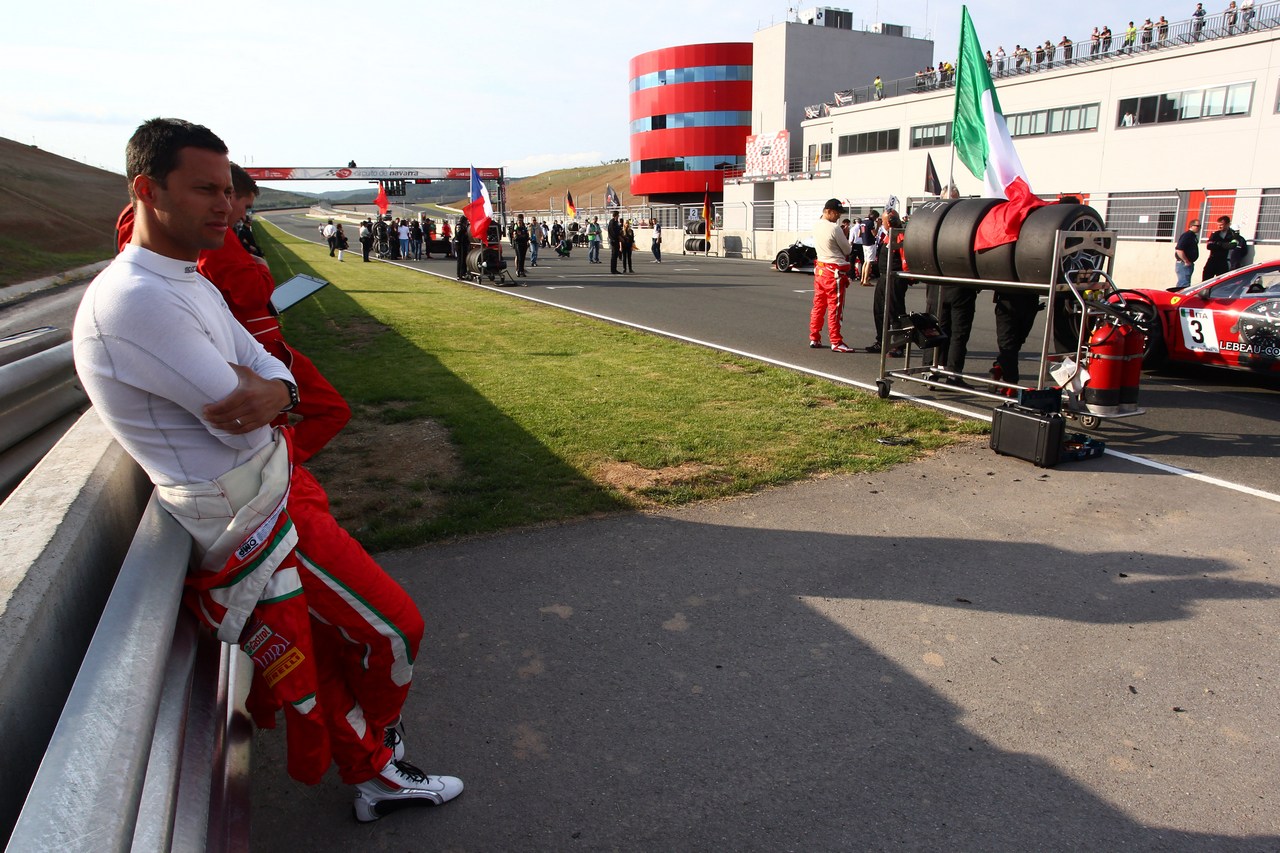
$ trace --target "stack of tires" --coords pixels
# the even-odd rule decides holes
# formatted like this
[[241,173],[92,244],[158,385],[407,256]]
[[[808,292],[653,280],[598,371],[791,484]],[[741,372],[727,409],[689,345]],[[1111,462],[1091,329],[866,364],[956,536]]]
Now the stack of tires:
[[[1005,199],[972,199],[931,201],[914,207],[908,226],[904,247],[908,268],[918,274],[981,280],[1045,284],[1066,282],[1067,272],[1083,268],[1102,269],[1106,258],[1094,251],[1065,252],[1056,270],[1052,268],[1056,231],[1100,231],[1104,229],[1102,218],[1092,207],[1079,204],[1052,204],[1032,210],[1023,224],[1017,240],[982,252],[974,252],[973,245],[979,226],[988,213]],[[1073,348],[1077,343],[1078,324],[1073,307],[1077,303],[1068,295],[1062,295],[1055,309],[1055,336],[1060,346]],[[1069,238],[1067,250],[1074,245]]]
[[[702,253],[708,249],[705,237],[697,236],[686,236],[684,247],[686,252]],[[687,223],[684,228],[686,235],[705,235],[706,231],[706,222],[700,219],[699,220]]]

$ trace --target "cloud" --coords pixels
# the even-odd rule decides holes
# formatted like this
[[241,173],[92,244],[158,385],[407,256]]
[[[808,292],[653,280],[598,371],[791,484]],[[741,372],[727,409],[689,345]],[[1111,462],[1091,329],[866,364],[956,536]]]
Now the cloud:
[[599,151],[558,154],[535,154],[516,159],[503,160],[499,165],[503,167],[509,177],[524,177],[551,170],[584,166],[596,166],[608,158]]

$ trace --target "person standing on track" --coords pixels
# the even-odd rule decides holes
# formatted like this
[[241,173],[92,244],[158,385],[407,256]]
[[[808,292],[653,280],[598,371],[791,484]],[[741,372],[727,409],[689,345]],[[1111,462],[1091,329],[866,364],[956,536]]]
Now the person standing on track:
[[816,349],[822,347],[821,332],[825,316],[832,351],[839,353],[855,352],[843,342],[841,324],[845,292],[849,283],[849,256],[852,247],[844,230],[838,223],[841,215],[849,210],[833,197],[825,203],[821,218],[814,226],[814,244],[816,251],[814,279],[814,293],[809,326],[809,346]]
[[468,280],[467,260],[470,248],[470,224],[465,216],[459,215],[454,233],[456,245],[455,249],[457,264],[457,279],[461,281]]

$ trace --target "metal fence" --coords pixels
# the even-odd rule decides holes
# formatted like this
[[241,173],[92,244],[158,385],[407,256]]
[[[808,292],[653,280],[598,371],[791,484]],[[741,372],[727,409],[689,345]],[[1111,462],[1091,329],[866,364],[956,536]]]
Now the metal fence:
[[[1003,69],[993,56],[991,75],[997,79],[1049,71],[1066,67],[1081,66],[1124,60],[1150,52],[1199,43],[1280,26],[1280,1],[1256,6],[1247,12],[1239,11],[1233,16],[1226,12],[1211,13],[1200,19],[1192,18],[1168,23],[1162,28],[1153,23],[1149,41],[1145,41],[1140,23],[1132,43],[1127,42],[1125,29],[1115,31],[1108,42],[1093,42],[1091,33],[1072,40],[1068,46],[1050,39],[1052,51],[1045,45],[1042,62],[1035,63],[1036,45],[1030,45],[1030,61],[1017,63],[1011,53],[1005,60]],[[948,76],[936,69],[933,73],[885,81],[878,97],[874,83],[833,93],[833,101],[821,106],[840,107],[888,98],[921,94],[955,86],[955,74]]]

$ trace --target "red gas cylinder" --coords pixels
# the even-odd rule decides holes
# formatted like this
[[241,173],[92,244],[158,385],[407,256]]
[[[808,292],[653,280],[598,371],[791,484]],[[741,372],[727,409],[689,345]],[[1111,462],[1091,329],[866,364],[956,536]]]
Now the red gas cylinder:
[[1145,336],[1136,326],[1128,326],[1125,338],[1125,359],[1121,379],[1120,404],[1123,411],[1132,411],[1137,408],[1138,396],[1146,344]]
[[1128,326],[1109,320],[1100,323],[1091,334],[1088,344],[1088,380],[1083,391],[1083,401],[1090,413],[1102,415],[1115,415],[1122,411],[1122,391],[1127,360],[1128,339],[1132,334]]

